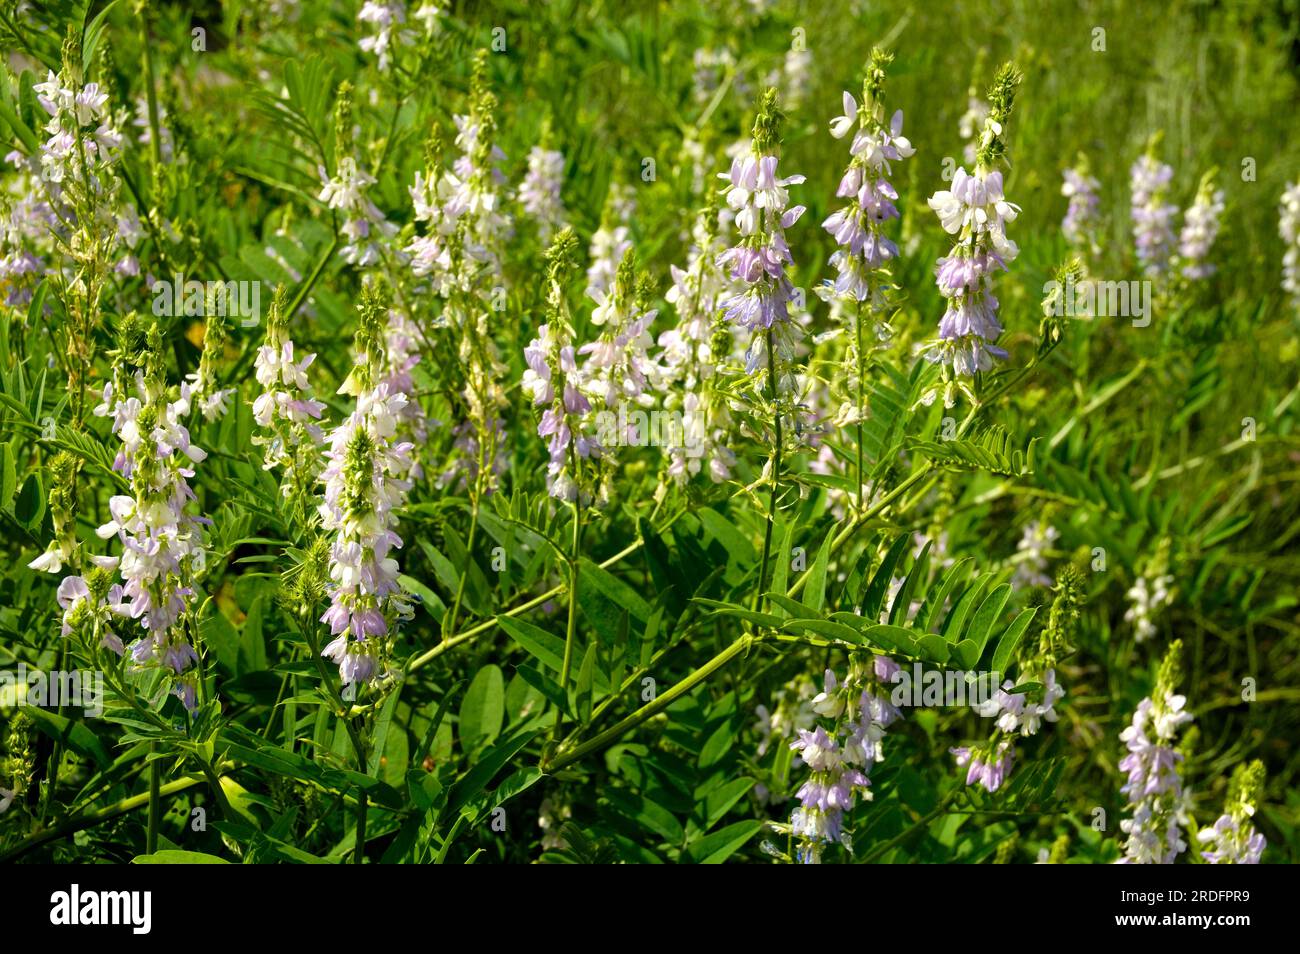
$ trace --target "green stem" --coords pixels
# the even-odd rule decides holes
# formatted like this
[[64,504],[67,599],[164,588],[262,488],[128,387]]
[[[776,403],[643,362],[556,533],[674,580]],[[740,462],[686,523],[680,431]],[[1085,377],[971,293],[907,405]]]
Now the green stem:
[[644,706],[602,733],[566,752],[559,753],[556,758],[542,765],[543,771],[553,773],[614,742],[629,730],[639,725],[669,706],[679,698],[690,691],[737,656],[746,652],[762,638],[752,634],[744,634],[704,665]]
[[778,399],[773,333],[770,327],[766,333],[766,339],[768,355],[768,378],[770,399],[773,406],[774,430],[774,443],[772,455],[770,459],[772,470],[770,477],[772,483],[761,558],[759,583],[753,599],[753,609],[757,611],[761,607],[763,596],[766,590],[767,571],[771,548],[777,506],[783,437],[780,409]]
[[[161,760],[153,758],[149,766],[149,781],[148,814],[146,845],[146,854],[154,854],[157,850],[158,835],[161,818]],[[157,755],[157,743],[151,743],[150,750],[151,755]]]
[[[33,834],[22,842],[0,854],[0,864],[11,862],[32,850],[50,842],[56,841],[149,804],[153,792],[147,792],[123,799],[105,808],[85,813]],[[165,798],[192,787],[203,781],[202,777],[190,776],[163,785],[158,792],[158,799]]]
[[364,791],[359,794],[357,805],[356,837],[353,861],[356,864],[364,864],[364,848],[366,840],[366,831],[368,799]]
[[864,346],[862,320],[863,304],[861,300],[857,303],[856,320],[857,405],[856,438],[856,457],[858,512],[864,509],[864,476],[863,427],[862,423],[865,401],[865,391],[863,353]]
[[[572,666],[572,661],[576,630],[577,599],[579,580],[579,557],[581,537],[581,511],[580,492],[575,495],[573,503],[573,519],[572,550],[569,562],[568,614],[564,652],[560,677],[560,689],[562,694],[567,692]],[[553,738],[559,740],[563,714],[561,709],[556,715]]]
[[155,170],[162,165],[160,118],[151,53],[151,45],[148,32],[146,15],[142,6],[140,13],[140,39],[145,72],[147,108],[151,137],[151,156]]
[[872,863],[894,848],[912,837],[923,827],[945,812],[954,795],[950,794],[943,799],[936,807],[916,821],[913,825],[894,838],[873,850],[858,862],[863,864]]
[[[561,585],[552,588],[537,596],[500,613],[471,627],[463,632],[448,638],[420,655],[410,659],[405,668],[406,673],[417,671],[448,650],[496,628],[500,619],[517,617],[543,604],[564,592],[565,586]],[[601,569],[607,569],[632,555],[645,546],[645,540],[642,536],[617,553],[598,564]],[[687,510],[681,510],[656,531],[662,532],[670,527]]]
[[[345,705],[342,697],[334,686],[333,680],[325,666],[316,641],[314,626],[309,621],[302,631],[309,645],[313,661],[325,687],[336,707],[336,713],[348,734],[353,746],[357,761],[359,774],[367,775],[366,744],[349,716],[350,707]],[[358,800],[354,862],[359,864],[363,862],[367,808],[367,797],[365,791],[358,791]]]
[[468,567],[469,562],[473,560],[473,551],[479,518],[479,507],[477,495],[471,513],[471,521],[467,545],[467,565],[458,582],[451,615],[443,635],[445,640],[450,633],[454,633],[458,620],[467,579],[469,574]]

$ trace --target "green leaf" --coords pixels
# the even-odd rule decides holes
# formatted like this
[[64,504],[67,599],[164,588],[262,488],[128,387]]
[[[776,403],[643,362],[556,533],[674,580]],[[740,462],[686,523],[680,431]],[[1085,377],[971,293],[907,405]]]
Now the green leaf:
[[483,745],[491,744],[500,733],[504,718],[504,677],[499,667],[490,664],[480,669],[472,681],[463,698],[459,714],[458,735],[463,750],[467,753],[473,752]]
[[193,851],[175,849],[159,850],[152,854],[138,855],[132,859],[132,864],[231,864],[228,860],[214,855]]
[[563,669],[564,640],[530,623],[511,617],[499,616],[496,621],[512,640],[549,668],[558,673]]
[[15,457],[10,444],[0,444],[0,509],[8,509],[17,488],[16,465]]
[[461,808],[480,793],[497,773],[521,750],[537,736],[540,730],[532,726],[526,726],[511,734],[502,738],[489,748],[470,770],[453,788],[450,794],[446,810],[457,814]]
[[812,567],[805,590],[804,603],[815,612],[820,612],[825,603],[825,590],[827,569],[830,551],[834,535],[833,529],[828,531]]
[[975,614],[970,625],[962,636],[963,640],[968,639],[974,643],[975,662],[971,663],[973,667],[978,661],[993,632],[994,627],[1008,600],[1011,590],[1010,584],[1002,584],[993,590],[984,600]]
[[635,618],[643,623],[648,620],[650,613],[650,605],[636,590],[593,562],[584,558],[580,560],[579,583],[580,588],[590,584],[617,606],[625,609]]
[[750,841],[763,828],[763,822],[751,819],[734,823],[695,841],[688,848],[689,855],[696,861],[703,864],[720,864]]
[[40,523],[44,515],[46,506],[46,497],[39,474],[33,471],[24,483],[14,503],[14,516],[18,523],[29,530],[34,530]]
[[884,600],[893,577],[895,569],[902,557],[910,540],[910,535],[902,534],[894,542],[889,549],[863,595],[861,602],[861,615],[874,622],[879,619]]
[[739,800],[756,784],[756,779],[743,777],[731,781],[710,792],[705,800],[703,808],[704,822],[702,827],[706,831],[722,819]]
[[1032,607],[1021,612],[1004,633],[999,641],[993,657],[991,667],[994,672],[1005,674],[1007,665],[1011,662],[1017,647],[1034,616],[1038,607]]

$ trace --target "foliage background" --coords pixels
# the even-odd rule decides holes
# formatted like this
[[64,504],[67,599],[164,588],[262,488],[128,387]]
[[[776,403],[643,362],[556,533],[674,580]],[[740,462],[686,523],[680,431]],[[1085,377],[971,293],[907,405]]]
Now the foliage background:
[[[1182,206],[1207,168],[1219,166],[1228,208],[1209,286],[1137,330],[1122,322],[1071,323],[1053,356],[990,414],[1021,446],[1038,437],[1034,473],[1010,478],[970,468],[945,471],[910,513],[889,514],[829,558],[825,612],[837,606],[843,582],[870,580],[895,533],[947,530],[950,552],[1006,579],[1023,525],[1042,517],[1058,528],[1054,567],[1107,548],[1108,571],[1088,575],[1088,603],[1066,666],[1063,719],[1034,743],[1022,786],[989,798],[962,794],[947,749],[974,729],[974,716],[922,711],[891,733],[887,758],[851,819],[857,860],[982,862],[1015,833],[1021,861],[1066,832],[1072,861],[1111,861],[1117,853],[1119,731],[1150,686],[1161,649],[1176,636],[1190,648],[1184,689],[1197,716],[1198,746],[1187,770],[1202,824],[1216,816],[1233,765],[1262,757],[1270,775],[1258,824],[1269,839],[1268,862],[1296,858],[1297,580],[1297,314],[1280,292],[1277,198],[1300,169],[1294,122],[1300,54],[1300,10],[1295,2],[777,3],[759,13],[746,4],[452,3],[445,37],[416,76],[382,76],[358,46],[357,3],[304,3],[297,17],[274,17],[264,3],[150,4],[147,29],[128,3],[110,4],[100,21],[122,103],[142,96],[146,41],[173,133],[190,160],[154,176],[146,148],[131,142],[123,161],[141,201],[192,236],[187,275],[299,283],[266,249],[314,280],[293,333],[330,383],[343,380],[360,277],[327,248],[335,225],[319,201],[311,132],[328,147],[334,86],[346,78],[358,89],[356,118],[379,181],[372,196],[393,222],[410,223],[408,194],[429,126],[462,111],[472,55],[504,27],[507,47],[489,59],[512,184],[548,116],[567,161],[563,198],[582,237],[596,229],[611,181],[635,184],[634,248],[664,290],[694,212],[682,138],[693,127],[715,158],[746,131],[756,93],[801,29],[813,57],[802,102],[789,103],[783,167],[809,176],[796,198],[811,210],[792,236],[799,286],[825,278],[831,238],[820,230],[846,157],[825,127],[877,43],[896,51],[887,89],[918,152],[903,168],[900,335],[872,404],[887,483],[907,475],[891,462],[908,441],[934,438],[940,409],[908,411],[919,385],[911,350],[942,313],[931,266],[948,244],[924,201],[940,185],[944,157],[959,156],[958,118],[999,61],[1014,57],[1026,75],[1010,133],[1008,195],[1024,209],[1013,230],[1024,252],[1000,287],[1014,366],[1035,350],[1042,285],[1065,256],[1059,174],[1082,150],[1101,184],[1107,236],[1096,274],[1136,278],[1128,229],[1128,167],[1159,128]],[[262,332],[235,328],[224,369],[240,400],[225,420],[196,428],[196,442],[213,453],[195,478],[201,509],[215,520],[200,635],[223,711],[199,731],[171,710],[171,736],[123,720],[24,710],[32,720],[35,784],[0,820],[0,856],[36,860],[127,860],[142,854],[146,755],[160,750],[175,790],[161,828],[163,847],[251,861],[342,861],[352,852],[351,811],[361,787],[371,799],[370,860],[762,861],[763,821],[785,819],[798,776],[781,744],[759,756],[754,711],[787,682],[843,662],[842,649],[764,640],[618,741],[552,774],[540,772],[548,651],[564,636],[563,573],[537,534],[566,539],[566,511],[549,509],[539,477],[546,455],[517,387],[505,484],[482,524],[487,540],[512,554],[507,572],[490,572],[488,552],[465,555],[465,501],[425,484],[404,513],[403,571],[425,603],[396,650],[404,660],[438,645],[441,618],[463,574],[475,635],[414,671],[374,709],[377,750],[364,782],[346,765],[347,747],[277,597],[298,541],[250,444],[251,359]],[[748,603],[764,510],[734,483],[654,500],[659,460],[652,447],[626,464],[617,498],[586,538],[591,565],[635,548],[580,589],[582,647],[601,647],[573,706],[589,738],[637,708],[644,673],[664,691],[732,643],[743,624],[697,601]],[[48,315],[7,306],[0,315],[3,571],[0,581],[0,666],[53,666],[62,653],[53,579],[25,568],[50,538],[48,456],[62,448],[104,462],[107,432],[70,430],[64,381],[51,369],[61,305],[48,298]],[[68,24],[93,24],[104,3],[5,4],[5,141],[38,124],[28,88],[53,64]],[[540,248],[523,228],[508,265],[509,303],[496,334],[516,379],[541,310]],[[1169,540],[1178,593],[1153,642],[1136,647],[1123,617],[1126,590],[1159,540]],[[824,487],[786,496],[780,530],[812,556],[835,529]],[[731,49],[738,74],[711,108],[691,95],[696,48]],[[107,303],[97,351],[107,350],[112,315],[148,306],[144,282],[121,282]],[[566,849],[543,848],[536,820],[544,799],[571,812]],[[197,366],[202,329],[179,323],[169,330],[177,378]],[[106,483],[81,500],[83,540],[105,516]],[[508,628],[491,625],[495,615],[548,592],[548,601]],[[200,833],[188,821],[217,798],[209,765],[226,800]],[[437,417],[438,366],[425,362],[419,380]],[[1050,593],[1015,594],[998,628]],[[739,486],[756,477],[763,454],[750,447]],[[42,786],[57,739],[58,788]],[[1240,702],[1242,678],[1258,680],[1258,701]],[[450,441],[436,431],[426,454],[436,462]],[[1107,833],[1090,827],[1097,806],[1113,819]],[[1239,441],[1245,417],[1259,422],[1256,441]],[[917,599],[941,582],[923,567]],[[656,159],[657,180],[641,181],[643,158]],[[192,50],[193,28],[206,30],[206,51]],[[504,834],[491,826],[495,808],[506,808]]]

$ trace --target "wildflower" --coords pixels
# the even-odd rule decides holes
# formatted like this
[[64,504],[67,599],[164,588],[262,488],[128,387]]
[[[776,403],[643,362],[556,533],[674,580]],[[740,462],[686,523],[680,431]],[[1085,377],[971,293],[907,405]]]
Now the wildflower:
[[1173,599],[1172,586],[1174,580],[1173,576],[1165,572],[1168,565],[1168,541],[1162,541],[1155,552],[1147,562],[1143,573],[1138,576],[1134,584],[1125,595],[1132,604],[1125,613],[1124,620],[1134,625],[1136,642],[1144,642],[1157,632],[1155,620],[1162,609],[1171,604]]
[[[199,657],[187,635],[184,617],[195,594],[195,582],[207,559],[202,526],[210,521],[188,512],[188,504],[196,498],[188,482],[194,475],[193,465],[206,459],[206,452],[191,443],[184,421],[191,411],[190,386],[182,383],[179,400],[169,402],[160,362],[163,349],[161,331],[155,324],[149,332],[143,372],[137,375],[135,397],[114,396],[112,384],[106,385],[103,402],[95,411],[99,416],[113,416],[113,430],[124,444],[114,466],[131,479],[131,494],[110,497],[109,508],[112,519],[95,531],[101,539],[120,538],[124,550],[118,565],[123,585],[113,611],[138,621],[147,633],[129,647],[134,664],[160,666],[170,672],[173,691],[191,712],[196,711],[198,679],[192,669]],[[69,598],[85,597],[80,587],[73,583]]]
[[1014,757],[1014,748],[1009,741],[1003,741],[993,748],[971,747],[954,747],[949,750],[954,757],[958,767],[964,767],[968,769],[965,780],[965,785],[978,784],[990,793],[996,792],[1003,784],[1011,769]]
[[1183,277],[1190,280],[1201,280],[1215,273],[1216,265],[1206,260],[1219,232],[1221,216],[1224,210],[1224,192],[1214,186],[1215,171],[1211,170],[1203,177],[1193,203],[1184,213],[1184,225],[1180,234],[1178,259]]
[[[596,304],[590,321],[602,330],[598,338],[579,347],[577,352],[586,359],[580,369],[581,388],[596,404],[610,409],[619,407],[626,402],[640,403],[649,397],[646,392],[650,377],[657,372],[647,353],[647,348],[653,342],[648,330],[657,315],[657,310],[644,308],[635,293],[634,260],[630,254],[625,256],[620,264],[613,287],[609,292],[595,291],[592,296]],[[629,435],[631,443],[639,443],[635,435]]]
[[395,46],[410,44],[414,38],[413,32],[404,28],[406,21],[406,4],[393,0],[378,1],[367,0],[357,14],[358,21],[374,28],[377,32],[372,36],[363,37],[358,44],[361,50],[376,56],[378,69],[382,72],[388,71]]
[[1131,169],[1131,207],[1132,227],[1138,261],[1148,276],[1155,277],[1162,275],[1167,271],[1174,240],[1172,222],[1177,210],[1175,206],[1167,201],[1168,187],[1173,177],[1172,167],[1157,160],[1154,154],[1161,137],[1157,134],[1151,138],[1147,151],[1135,161]]
[[729,183],[724,193],[728,207],[733,211],[740,241],[717,257],[719,266],[728,268],[731,276],[737,283],[737,290],[720,303],[727,320],[753,334],[746,370],[752,374],[759,366],[766,334],[783,358],[791,354],[797,335],[787,308],[794,289],[786,274],[786,267],[793,262],[784,234],[805,212],[805,206],[789,206],[789,186],[804,183],[802,174],[782,178],[778,171],[778,133],[782,115],[777,107],[775,89],[764,95],[754,127],[749,155],[734,158],[730,172],[719,176]]
[[844,684],[839,683],[832,669],[825,670],[823,691],[810,702],[813,712],[835,724],[830,733],[822,724],[813,729],[797,729],[797,738],[789,744],[792,751],[798,752],[811,773],[797,793],[800,804],[791,814],[790,830],[799,843],[798,858],[805,863],[819,863],[824,845],[838,842],[851,850],[851,841],[843,830],[843,813],[852,808],[858,795],[869,799],[870,771],[884,757],[882,743],[886,728],[899,717],[899,711],[879,688],[891,680],[898,665],[886,656],[875,656],[852,660]]
[[1208,864],[1258,864],[1266,845],[1266,840],[1251,823],[1259,799],[1262,794],[1265,773],[1263,763],[1257,760],[1250,763],[1237,766],[1230,782],[1224,812],[1211,827],[1200,831],[1196,838],[1203,846],[1202,857]]
[[878,49],[874,51],[864,86],[862,109],[848,91],[843,93],[844,115],[831,122],[831,135],[840,140],[857,126],[850,148],[851,159],[835,194],[851,201],[824,221],[822,226],[834,237],[839,248],[830,258],[839,275],[823,297],[839,297],[859,303],[882,304],[890,282],[882,268],[898,255],[897,245],[883,233],[883,224],[900,216],[894,203],[899,196],[886,177],[892,175],[892,163],[911,156],[916,151],[902,133],[903,111],[896,111],[887,127],[884,123],[883,87],[884,69],[892,57]]
[[1295,303],[1300,305],[1300,179],[1286,187],[1281,198],[1279,218],[1279,232],[1287,247],[1283,259],[1283,288],[1292,298]]
[[495,144],[497,99],[488,86],[488,61],[486,51],[479,51],[475,59],[471,79],[469,112],[453,116],[458,131],[454,143],[461,152],[445,175],[438,189],[443,198],[441,215],[445,218],[444,231],[449,233],[464,220],[465,224],[462,239],[465,255],[471,260],[484,266],[484,274],[493,278],[489,285],[497,284],[502,274],[502,253],[504,244],[513,233],[512,224],[504,212],[503,191],[506,180],[498,165],[506,159],[505,153]]
[[191,400],[196,403],[204,421],[211,421],[223,416],[229,405],[229,397],[235,393],[235,388],[218,388],[215,366],[223,357],[225,345],[228,339],[228,331],[225,317],[217,307],[209,307],[205,309],[207,317],[204,324],[203,348],[198,369],[188,376]]
[[317,450],[324,437],[320,422],[326,405],[315,398],[307,372],[317,356],[313,353],[299,354],[287,327],[285,292],[281,286],[275,293],[269,312],[264,343],[258,350],[254,360],[254,375],[262,390],[252,402],[253,421],[265,432],[252,436],[253,443],[263,448],[263,470],[284,469],[280,490],[284,497],[294,503],[296,513],[306,518],[308,511],[307,502],[319,468]]
[[573,339],[573,331],[563,287],[573,266],[576,239],[570,227],[560,232],[547,254],[548,292],[546,310],[547,322],[539,327],[538,334],[524,350],[526,367],[522,383],[524,390],[532,395],[534,407],[543,408],[537,430],[538,435],[548,439],[549,456],[548,485],[551,495],[565,501],[584,500],[591,495],[583,482],[582,462],[600,458],[604,450],[598,440],[585,429],[586,419],[591,411],[591,404],[581,390]]
[[1180,674],[1182,644],[1176,640],[1171,645],[1161,665],[1153,693],[1139,703],[1131,724],[1119,735],[1128,752],[1118,766],[1128,776],[1120,792],[1127,796],[1132,817],[1121,822],[1121,829],[1127,836],[1122,863],[1169,864],[1187,847],[1181,829],[1188,823],[1187,800],[1179,769],[1184,756],[1173,747],[1178,728],[1194,718],[1185,710],[1186,698],[1173,692]]
[[[1006,237],[1006,225],[1017,217],[1020,208],[1005,199],[1002,173],[995,168],[1005,153],[1004,128],[1009,118],[1021,75],[1010,63],[1000,69],[988,96],[990,109],[981,134],[974,174],[959,168],[954,175],[950,189],[937,192],[928,200],[946,232],[958,238],[948,256],[938,260],[935,280],[948,305],[939,325],[938,341],[927,347],[926,359],[943,365],[944,406],[952,406],[954,386],[974,395],[961,380],[992,368],[994,359],[1006,359],[1007,352],[995,344],[1003,329],[998,319],[998,300],[993,294],[993,276],[1019,254],[1016,244]],[[938,390],[931,390],[922,400],[932,403]]]
[[343,685],[374,683],[384,674],[386,648],[397,623],[413,617],[413,606],[398,582],[399,565],[392,553],[404,544],[396,529],[396,511],[409,487],[412,444],[396,440],[399,422],[408,398],[381,379],[384,365],[383,332],[387,307],[371,285],[363,288],[356,342],[357,362],[341,390],[356,396],[355,410],[330,433],[325,454],[327,465],[319,477],[325,488],[319,512],[323,528],[334,536],[330,551],[330,605],[321,618],[334,638],[321,653],[338,664]]
[[1047,565],[1046,553],[1060,536],[1056,528],[1041,521],[1033,521],[1024,527],[1021,540],[1017,544],[1016,571],[1012,579],[1012,585],[1016,588],[1051,585],[1053,579],[1045,573]]
[[630,230],[626,223],[632,212],[634,205],[627,190],[611,183],[605,203],[600,224],[591,240],[588,257],[591,263],[586,273],[587,283],[586,295],[593,298],[597,292],[607,292],[614,281],[618,268],[627,252],[631,249]]
[[664,449],[669,460],[668,477],[681,484],[704,469],[715,484],[729,478],[736,458],[729,446],[727,432],[732,421],[725,395],[721,393],[718,364],[726,345],[726,333],[716,319],[718,299],[723,290],[723,278],[716,259],[721,249],[717,234],[717,208],[711,199],[698,218],[694,230],[694,241],[686,269],[671,266],[673,284],[664,297],[678,313],[678,325],[658,337],[660,351],[656,364],[661,386],[665,389],[665,408],[680,410],[682,416],[678,439]]
[[317,197],[330,208],[342,212],[344,220],[341,230],[347,241],[342,250],[343,257],[350,264],[360,267],[372,266],[380,260],[380,251],[375,239],[390,237],[396,233],[396,228],[368,197],[369,188],[377,181],[361,167],[353,154],[352,103],[352,86],[345,81],[339,87],[335,113],[336,167],[332,175],[322,166],[317,170],[322,187]]
[[[540,238],[543,243],[548,243],[555,230],[563,225],[566,213],[561,193],[565,161],[562,153],[542,145],[534,145],[530,151],[527,159],[528,169],[518,191],[518,199],[526,214],[536,221]],[[543,143],[548,138],[549,122],[543,132]]]
[[1087,157],[1080,153],[1076,166],[1065,170],[1060,193],[1068,199],[1067,211],[1061,226],[1063,234],[1070,245],[1081,252],[1086,252],[1094,256],[1100,254],[1100,246],[1098,240],[1100,199],[1099,195],[1100,183],[1090,173]]
[[42,553],[27,564],[28,568],[42,572],[55,573],[61,572],[65,563],[74,561],[80,547],[76,534],[76,479],[81,466],[81,459],[66,452],[60,452],[51,461],[49,467],[52,479],[48,502],[54,530],[54,537]]

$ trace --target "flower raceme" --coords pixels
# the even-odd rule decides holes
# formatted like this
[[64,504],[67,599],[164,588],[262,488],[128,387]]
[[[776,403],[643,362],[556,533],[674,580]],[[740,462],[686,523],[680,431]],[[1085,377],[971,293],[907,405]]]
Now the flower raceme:
[[794,225],[806,209],[802,205],[790,206],[789,186],[801,184],[806,180],[802,175],[782,177],[778,170],[780,112],[776,105],[776,90],[769,90],[762,100],[748,154],[734,158],[729,172],[718,176],[727,183],[723,194],[739,236],[737,244],[720,253],[718,265],[728,270],[737,288],[720,303],[726,319],[753,336],[746,367],[751,373],[758,367],[766,332],[770,331],[780,353],[792,348],[793,336],[788,305],[794,289],[785,272],[793,260],[784,231]]
[[1121,831],[1127,835],[1121,863],[1170,864],[1187,848],[1182,829],[1190,822],[1188,811],[1189,795],[1184,789],[1179,766],[1185,756],[1173,747],[1178,729],[1194,717],[1185,710],[1186,698],[1174,692],[1181,663],[1181,641],[1175,641],[1165,656],[1153,692],[1139,703],[1131,723],[1119,735],[1128,752],[1119,763],[1120,770],[1128,774],[1121,791],[1128,799],[1132,817],[1121,822]]
[[524,350],[526,366],[521,385],[532,396],[534,408],[542,408],[537,429],[537,435],[548,439],[548,488],[552,496],[569,502],[588,499],[590,489],[582,479],[582,461],[599,460],[604,451],[598,440],[588,432],[586,418],[592,410],[590,402],[583,393],[576,358],[572,327],[564,287],[573,267],[577,239],[570,227],[560,232],[547,254],[549,285],[546,310],[547,321],[538,327],[538,334]]
[[805,863],[820,863],[825,845],[840,843],[851,849],[851,841],[843,829],[843,813],[852,808],[858,795],[870,799],[870,771],[884,757],[882,743],[885,731],[899,716],[899,711],[879,687],[892,681],[899,667],[891,658],[879,655],[851,662],[844,684],[839,683],[832,669],[825,670],[823,691],[810,702],[813,713],[835,724],[830,732],[821,724],[810,730],[799,728],[790,749],[798,753],[811,773],[796,794],[800,804],[791,814],[790,831],[798,843],[798,859]]
[[[1021,74],[1009,64],[1002,66],[989,93],[990,110],[981,135],[974,173],[958,167],[949,189],[936,192],[928,201],[945,231],[957,239],[950,252],[936,263],[936,284],[948,304],[939,324],[938,340],[926,350],[927,360],[943,365],[945,406],[952,406],[954,385],[969,391],[968,385],[953,382],[991,369],[994,361],[1007,358],[1007,352],[995,344],[1003,330],[998,318],[998,300],[993,294],[993,277],[1018,255],[1018,246],[1006,235],[1006,225],[1016,219],[1020,208],[1005,198],[1003,176],[995,166],[1005,154],[1004,128],[1012,109]],[[938,391],[930,391],[925,398],[932,402]]]
[[829,262],[838,272],[832,286],[835,295],[856,302],[877,301],[883,292],[881,279],[874,274],[898,255],[898,247],[883,231],[884,224],[900,216],[895,205],[899,195],[886,177],[893,174],[891,163],[912,156],[915,151],[909,140],[902,135],[903,111],[897,109],[887,127],[883,122],[884,109],[882,99],[884,68],[891,57],[876,49],[864,86],[862,107],[847,90],[843,94],[844,113],[830,122],[831,135],[838,140],[855,131],[850,147],[850,161],[837,187],[836,196],[851,201],[822,222],[839,247]]
[[1090,173],[1085,156],[1081,155],[1075,167],[1064,170],[1061,194],[1068,199],[1067,213],[1061,224],[1061,229],[1069,244],[1080,251],[1096,255],[1101,251],[1098,239],[1100,200],[1099,194],[1100,184]]
[[1212,826],[1197,833],[1197,840],[1203,845],[1202,858],[1209,864],[1258,864],[1266,845],[1266,839],[1251,822],[1262,792],[1264,780],[1264,767],[1262,762],[1256,760],[1248,764],[1238,765],[1231,779],[1224,812]]
[[1167,200],[1168,187],[1173,177],[1173,168],[1157,160],[1155,153],[1160,136],[1153,136],[1146,152],[1135,161],[1130,171],[1132,229],[1138,263],[1147,275],[1153,277],[1161,276],[1167,271],[1174,244],[1173,219],[1178,209]]
[[1194,281],[1207,278],[1216,272],[1216,265],[1207,259],[1220,230],[1220,219],[1225,208],[1223,191],[1214,187],[1214,174],[1212,170],[1203,178],[1193,203],[1184,213],[1184,224],[1179,239],[1178,259],[1182,276],[1186,279]]
[[323,529],[331,535],[328,592],[331,604],[321,617],[334,638],[321,653],[338,664],[344,685],[375,682],[384,674],[386,647],[395,624],[413,617],[413,606],[398,581],[399,564],[393,553],[404,544],[396,529],[396,513],[410,487],[414,444],[397,439],[408,398],[381,379],[384,369],[384,330],[387,313],[386,303],[370,285],[363,288],[357,337],[357,364],[340,390],[356,397],[355,409],[330,433],[325,453],[326,465],[319,478],[325,487],[318,511]]
[[108,605],[114,613],[139,621],[146,634],[128,647],[135,665],[158,665],[170,672],[172,691],[191,712],[197,708],[198,681],[192,669],[199,658],[186,633],[185,615],[195,592],[195,578],[207,559],[202,527],[211,521],[188,512],[195,495],[188,482],[195,474],[192,465],[204,461],[207,452],[192,444],[184,420],[191,411],[189,384],[181,383],[179,400],[169,401],[158,360],[163,352],[161,334],[156,325],[149,334],[144,370],[135,376],[136,394],[126,398],[115,392],[112,382],[105,386],[102,403],[93,411],[99,416],[113,418],[113,429],[124,445],[113,466],[130,480],[132,493],[110,497],[109,508],[112,519],[95,531],[101,539],[119,538],[124,548],[117,567],[123,580],[118,603]]

